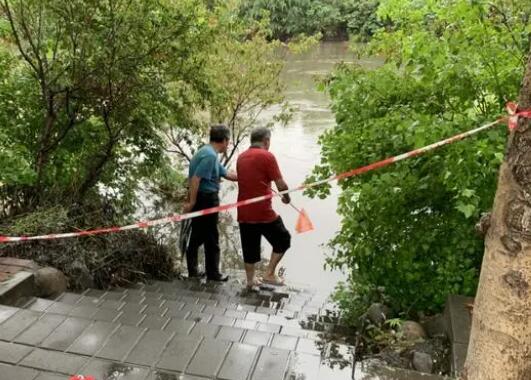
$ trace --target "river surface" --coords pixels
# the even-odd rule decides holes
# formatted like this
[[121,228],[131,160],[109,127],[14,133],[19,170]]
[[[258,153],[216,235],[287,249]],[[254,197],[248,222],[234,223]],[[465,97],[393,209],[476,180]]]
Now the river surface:
[[[285,95],[291,106],[295,107],[293,118],[286,126],[276,126],[272,135],[271,151],[276,157],[284,177],[290,186],[300,185],[320,160],[319,136],[335,123],[334,116],[329,107],[330,100],[326,94],[318,91],[316,87],[316,77],[326,75],[340,62],[356,62],[367,67],[372,67],[378,64],[378,60],[359,61],[349,47],[348,43],[340,42],[324,42],[305,54],[288,55],[282,78],[286,87]],[[340,217],[337,212],[338,187],[333,186],[331,195],[324,200],[308,198],[301,193],[292,194],[292,203],[298,207],[306,210],[315,227],[314,231],[301,234],[294,232],[298,213],[292,208],[285,205],[278,199],[274,199],[274,208],[282,217],[286,226],[292,234],[292,246],[281,263],[286,270],[286,278],[291,282],[306,284],[321,290],[330,290],[341,280],[345,278],[345,274],[340,271],[324,270],[325,258],[332,253],[327,244],[340,227]],[[263,120],[270,120],[279,109],[274,106],[262,115]],[[236,200],[235,190],[227,189],[223,202]],[[265,258],[269,257],[271,248],[264,239],[263,245]]]

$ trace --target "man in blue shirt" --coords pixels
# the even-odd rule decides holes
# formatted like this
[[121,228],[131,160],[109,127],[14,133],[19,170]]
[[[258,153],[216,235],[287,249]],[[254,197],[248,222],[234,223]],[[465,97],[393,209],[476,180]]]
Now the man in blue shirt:
[[[219,206],[219,196],[220,182],[222,177],[235,182],[237,178],[235,173],[227,171],[220,163],[218,155],[226,152],[229,144],[230,132],[225,125],[214,125],[210,131],[210,143],[197,150],[190,163],[188,178],[189,182],[189,197],[184,206],[184,212],[196,211],[213,207]],[[192,220],[192,228],[190,240],[186,253],[187,265],[190,278],[199,277],[198,268],[198,248],[204,244],[205,254],[205,266],[207,279],[213,281],[228,281],[228,276],[222,275],[219,270],[220,254],[218,224],[218,213],[197,217]]]

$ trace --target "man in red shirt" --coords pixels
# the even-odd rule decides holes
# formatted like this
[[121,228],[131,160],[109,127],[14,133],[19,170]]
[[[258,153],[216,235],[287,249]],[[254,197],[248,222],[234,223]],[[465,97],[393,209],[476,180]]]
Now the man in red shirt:
[[[244,260],[247,277],[247,286],[251,288],[261,284],[255,277],[255,264],[261,260],[261,236],[265,237],[273,247],[271,258],[267,271],[263,277],[263,282],[274,285],[282,285],[284,280],[276,275],[276,269],[285,252],[291,247],[291,237],[284,225],[280,216],[273,211],[271,199],[264,201],[238,208],[238,219]],[[238,201],[244,200],[272,193],[271,183],[275,182],[278,191],[288,190],[288,186],[283,179],[275,157],[269,151],[271,136],[270,130],[266,128],[255,128],[251,134],[251,147],[239,156],[237,162],[237,175],[239,188]],[[283,203],[290,204],[290,198],[286,193],[282,198]]]

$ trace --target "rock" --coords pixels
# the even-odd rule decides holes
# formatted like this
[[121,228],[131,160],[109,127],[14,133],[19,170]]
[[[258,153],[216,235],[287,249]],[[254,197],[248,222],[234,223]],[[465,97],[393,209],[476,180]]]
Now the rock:
[[437,314],[437,315],[430,317],[424,319],[421,324],[429,337],[446,336],[446,327],[444,318],[442,314]]
[[369,320],[376,325],[380,325],[384,323],[388,318],[390,314],[390,310],[387,306],[380,303],[374,303],[366,310],[366,315]]
[[67,281],[65,275],[60,271],[54,268],[50,267],[46,267],[40,269],[36,271],[35,276],[35,284],[38,292],[40,296],[45,297],[55,296],[60,294],[66,291],[67,287]]
[[425,339],[427,335],[423,327],[418,322],[412,321],[404,321],[401,327],[401,332],[404,338],[408,341],[413,342]]
[[433,367],[433,362],[432,357],[428,353],[422,352],[414,352],[413,355],[412,362],[413,368],[417,370],[418,371],[426,373],[432,373]]

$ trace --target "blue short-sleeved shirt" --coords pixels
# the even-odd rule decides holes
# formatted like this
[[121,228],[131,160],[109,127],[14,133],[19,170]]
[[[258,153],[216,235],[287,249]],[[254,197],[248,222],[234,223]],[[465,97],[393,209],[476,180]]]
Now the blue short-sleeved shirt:
[[204,192],[218,192],[220,188],[220,177],[226,177],[227,171],[220,163],[217,153],[211,145],[207,144],[198,150],[193,157],[190,163],[188,178],[192,178],[194,176],[200,177],[201,179],[199,191]]

